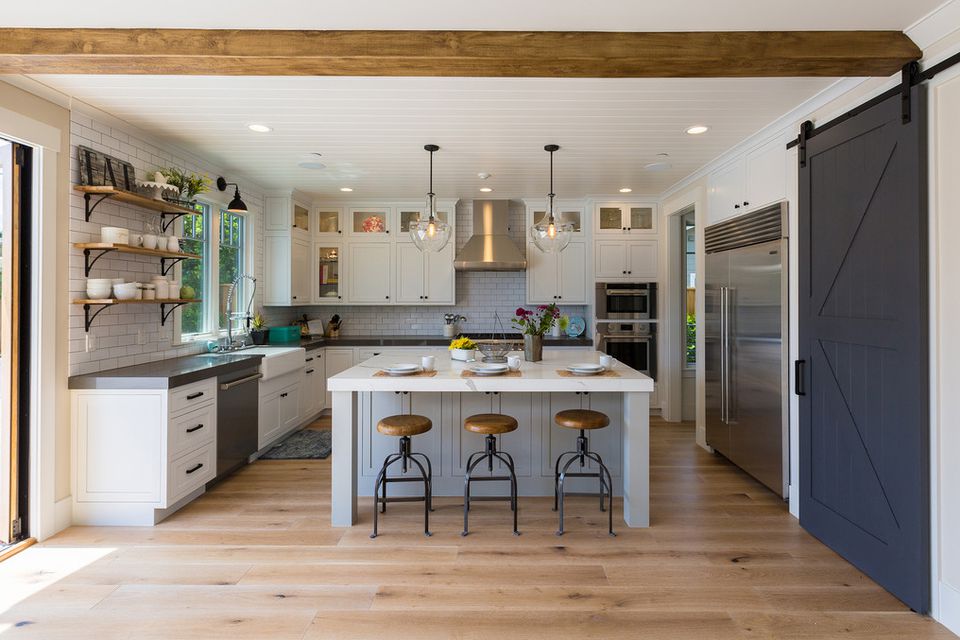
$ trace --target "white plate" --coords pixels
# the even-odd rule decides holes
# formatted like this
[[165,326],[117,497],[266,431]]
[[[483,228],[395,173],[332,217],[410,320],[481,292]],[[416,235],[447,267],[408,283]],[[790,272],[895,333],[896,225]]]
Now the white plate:
[[509,367],[505,364],[498,364],[476,364],[470,367],[471,371],[478,375],[500,375],[509,371]]
[[595,363],[575,363],[568,366],[568,370],[588,371],[592,371],[599,372],[604,370],[604,367],[602,365]]
[[382,368],[387,373],[394,376],[411,375],[417,373],[421,370],[420,365],[407,363],[404,363]]

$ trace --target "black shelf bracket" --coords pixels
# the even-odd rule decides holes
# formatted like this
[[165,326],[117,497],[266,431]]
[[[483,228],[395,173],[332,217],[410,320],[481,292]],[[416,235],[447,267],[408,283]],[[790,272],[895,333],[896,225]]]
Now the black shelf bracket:
[[112,194],[101,195],[91,206],[92,194],[88,193],[84,194],[85,221],[89,223],[91,215],[98,205],[106,199],[112,196]]
[[180,302],[176,303],[160,303],[161,317],[161,326],[164,326],[166,321],[178,307],[184,306],[190,303],[188,302]]
[[161,212],[161,231],[166,232],[173,223],[179,218],[185,215],[191,215],[186,212]]
[[115,251],[117,250],[112,248],[108,249],[96,250],[100,252],[91,259],[92,251],[91,249],[83,249],[84,259],[84,269],[85,277],[89,277],[89,276],[94,264],[104,255],[111,252]]
[[105,309],[110,305],[97,305],[98,307],[91,315],[92,304],[84,304],[83,307],[85,319],[85,332],[89,332],[95,318]]
[[161,274],[165,276],[169,273],[172,268],[177,264],[188,258],[184,257],[181,257],[179,258],[161,258]]

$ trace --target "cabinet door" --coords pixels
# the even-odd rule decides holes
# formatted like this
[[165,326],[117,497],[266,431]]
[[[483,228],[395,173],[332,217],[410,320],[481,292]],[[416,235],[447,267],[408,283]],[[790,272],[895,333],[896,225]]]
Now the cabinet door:
[[418,304],[424,301],[426,295],[424,277],[426,254],[411,243],[398,244],[396,249],[397,255],[396,283],[397,301],[401,303],[413,303]]
[[708,213],[707,217],[709,225],[733,216],[743,211],[743,196],[745,188],[745,167],[743,158],[736,160],[712,173],[709,178]]
[[[584,407],[606,414],[610,421],[609,427],[587,432],[590,449],[600,456],[612,476],[620,476],[622,472],[622,456],[623,446],[622,435],[623,421],[622,417],[623,395],[618,393],[605,393],[589,392],[584,395]],[[615,481],[613,493],[618,494],[622,491]],[[595,466],[591,464],[591,470],[596,471]]]
[[374,208],[370,209],[351,209],[349,215],[349,231],[355,238],[385,238],[390,234],[391,216],[391,208]]
[[280,430],[285,432],[297,426],[301,417],[300,410],[301,383],[299,381],[283,389],[279,394]]
[[656,205],[651,204],[649,205],[632,205],[626,210],[628,231],[632,234],[654,234],[657,230],[657,209]]
[[627,248],[627,242],[619,240],[596,241],[595,262],[595,275],[598,279],[611,278],[616,278],[620,279],[628,277],[627,273],[629,266]]
[[[361,474],[374,479],[386,457],[398,451],[398,438],[379,433],[376,428],[380,419],[392,415],[404,414],[405,402],[409,395],[403,395],[398,392],[387,391],[385,392],[366,392],[359,394],[358,407],[360,414],[358,422],[361,458]],[[398,475],[399,465],[391,468],[391,475]],[[373,480],[370,484],[372,493]]]
[[323,372],[322,367],[316,364],[317,360],[315,356],[307,356],[314,358],[309,362],[305,362],[305,366],[302,390],[300,394],[300,414],[302,418],[312,417],[323,408]]
[[314,275],[315,281],[313,295],[313,302],[317,304],[336,304],[342,301],[343,292],[341,288],[343,256],[341,245],[321,242],[316,242],[314,246]]
[[342,235],[343,231],[342,226],[342,209],[334,207],[322,207],[317,210],[315,218],[316,222],[314,232],[316,236]]
[[268,196],[264,198],[265,231],[289,231],[291,227],[291,211],[292,201],[290,197],[284,196]]
[[742,204],[744,209],[750,210],[779,201],[786,198],[787,186],[787,154],[783,141],[776,139],[748,153],[746,157],[746,185],[744,198]]
[[350,246],[349,256],[348,301],[354,303],[369,303],[388,304],[391,300],[391,269],[390,260],[391,246],[387,243],[357,243]]
[[427,268],[425,278],[426,285],[425,300],[430,304],[455,304],[455,274],[454,263],[455,247],[452,239],[440,252],[427,254]]
[[558,301],[562,304],[587,304],[587,286],[586,243],[570,243],[557,257],[559,264],[559,297]]
[[513,459],[516,476],[528,477],[532,476],[539,466],[539,450],[534,451],[533,406],[534,396],[539,400],[541,394],[519,393],[498,393],[495,396],[494,408],[498,407],[499,413],[513,417],[519,422],[519,429],[498,437],[498,449],[507,452]]
[[309,207],[293,201],[292,206],[292,225],[293,229],[309,234],[313,232],[313,227]]
[[[325,365],[325,378],[331,377],[354,366],[354,350],[351,348],[327,348],[324,353]],[[331,392],[326,391],[326,406],[332,406],[332,397]]]
[[553,477],[557,457],[563,453],[576,450],[576,441],[578,434],[576,430],[559,427],[554,422],[554,417],[558,411],[583,408],[581,394],[577,392],[555,392],[549,394],[547,412],[542,421],[541,447],[542,451],[541,466],[541,475],[547,477]]
[[484,449],[484,436],[466,431],[462,428],[465,418],[475,414],[490,413],[494,411],[494,395],[490,392],[465,392],[453,394],[454,400],[452,444],[452,471],[453,475],[462,477],[466,470],[465,466],[470,454]]
[[265,397],[261,397],[258,412],[258,449],[262,449],[274,439],[280,431],[280,408],[279,393],[275,393]]
[[264,238],[264,305],[289,305],[291,301],[290,285],[291,271],[291,240],[288,234],[278,235],[268,235]]
[[534,243],[528,243],[527,250],[527,267],[526,271],[527,291],[527,304],[546,304],[557,302],[558,288],[557,255],[544,253]]
[[634,241],[628,244],[628,276],[632,278],[656,278],[658,274],[658,243],[655,239],[648,241]]
[[312,276],[311,261],[311,243],[306,240],[296,238],[291,241],[291,274],[290,278],[291,284],[291,304],[309,304],[311,300],[310,292]]
[[625,233],[628,222],[624,213],[624,208],[617,204],[601,204],[596,207],[595,215],[596,219],[596,232],[601,234],[618,233]]

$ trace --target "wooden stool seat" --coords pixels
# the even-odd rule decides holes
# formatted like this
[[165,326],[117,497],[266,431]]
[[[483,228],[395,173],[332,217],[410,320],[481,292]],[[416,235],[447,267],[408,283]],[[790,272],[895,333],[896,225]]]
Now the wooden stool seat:
[[380,420],[377,425],[377,431],[385,435],[403,437],[407,437],[422,434],[430,431],[432,427],[432,423],[430,419],[424,416],[412,414],[406,414],[402,415],[394,415],[385,417]]
[[559,426],[566,428],[581,430],[588,430],[604,428],[608,426],[610,422],[609,417],[605,414],[597,411],[580,409],[573,409],[560,411],[555,415],[555,423]]
[[518,421],[511,416],[500,414],[485,413],[481,414],[471,415],[464,420],[464,429],[469,432],[486,435],[497,435],[512,432],[518,428]]

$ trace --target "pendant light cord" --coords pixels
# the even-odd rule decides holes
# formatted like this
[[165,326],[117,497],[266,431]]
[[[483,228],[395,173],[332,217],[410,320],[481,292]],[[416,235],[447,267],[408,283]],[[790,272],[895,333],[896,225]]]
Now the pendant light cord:
[[550,189],[548,194],[549,202],[549,220],[551,223],[555,222],[554,215],[554,199],[555,195],[554,190],[554,169],[553,165],[554,151],[549,151],[550,163]]
[[435,205],[435,194],[433,188],[433,159],[434,151],[430,150],[429,155],[429,190],[428,194],[429,200],[429,221],[434,221],[435,217],[434,215]]

